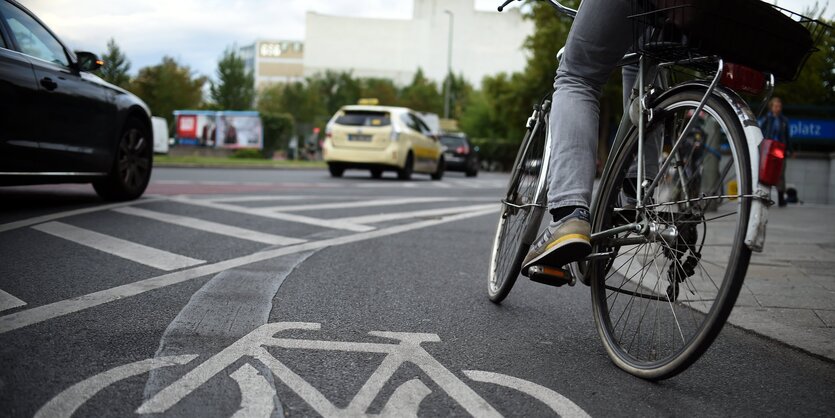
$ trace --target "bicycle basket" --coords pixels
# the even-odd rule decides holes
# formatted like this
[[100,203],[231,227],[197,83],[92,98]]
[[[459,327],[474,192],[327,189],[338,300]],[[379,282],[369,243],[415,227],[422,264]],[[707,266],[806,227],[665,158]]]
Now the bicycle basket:
[[816,50],[815,45],[828,27],[821,22],[757,0],[638,0],[633,2],[634,8],[632,16],[636,49],[642,53],[666,62],[673,61],[702,70],[715,70],[715,66],[706,65],[705,57],[720,56],[723,60],[771,73],[777,78],[783,80],[795,80],[809,56]]

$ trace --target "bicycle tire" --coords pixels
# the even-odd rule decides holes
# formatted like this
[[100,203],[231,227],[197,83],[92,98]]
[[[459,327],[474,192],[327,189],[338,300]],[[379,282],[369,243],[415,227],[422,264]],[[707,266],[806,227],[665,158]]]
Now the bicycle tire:
[[[738,214],[736,228],[733,233],[727,267],[724,272],[721,287],[717,286],[712,277],[708,275],[716,290],[712,305],[703,312],[698,311],[706,302],[696,297],[686,302],[679,299],[680,286],[688,281],[687,277],[679,285],[678,280],[668,269],[669,283],[666,292],[666,301],[677,326],[683,345],[660,359],[642,359],[640,343],[636,355],[632,347],[651,302],[647,288],[648,284],[643,284],[645,271],[635,287],[630,304],[637,298],[647,306],[638,320],[637,329],[628,344],[625,338],[627,325],[623,325],[623,335],[618,335],[617,329],[623,318],[623,311],[615,323],[612,315],[617,312],[613,308],[619,295],[625,294],[622,283],[620,289],[614,290],[611,284],[607,284],[607,276],[615,265],[615,258],[588,262],[594,316],[597,329],[608,355],[617,366],[631,374],[649,380],[660,380],[672,377],[682,372],[699,359],[719,334],[733,307],[743,283],[751,253],[744,241],[751,205],[750,199],[740,197],[737,202]],[[601,181],[600,190],[592,215],[592,231],[598,232],[611,225],[616,213],[613,202],[617,199],[637,144],[637,130],[633,128],[631,132],[616,150],[610,169]],[[708,99],[704,108],[705,114],[724,124],[732,160],[737,168],[735,172],[740,193],[748,195],[752,191],[750,164],[746,139],[742,125],[734,112],[725,102],[713,96]],[[667,118],[678,109],[684,109],[687,102],[695,107],[704,95],[704,89],[682,91],[662,98],[652,109],[659,109],[660,118]],[[689,312],[692,319],[702,318],[702,322],[693,326],[694,334],[686,339],[676,311],[683,315]],[[708,219],[703,216],[709,205],[705,205],[700,222],[704,224],[699,252],[704,250],[707,235],[720,236],[707,228]],[[664,240],[658,246],[666,257],[664,248],[678,248],[679,238],[678,234],[671,245]],[[634,282],[634,276],[629,278],[631,263],[619,280],[623,283]],[[682,219],[695,219],[674,213],[671,205],[669,218],[674,225],[678,215]],[[594,253],[608,250],[603,244],[595,243]],[[652,357],[660,347],[654,347],[647,350],[646,357]],[[663,280],[662,267],[655,279],[657,287]],[[655,337],[653,328],[649,344],[655,344],[655,338],[661,339],[661,331]],[[681,256],[676,249],[670,252],[676,259]],[[689,182],[683,184],[679,191],[689,188]],[[657,267],[658,252],[651,263]],[[658,318],[659,305],[655,305],[656,322]],[[724,175],[715,182],[721,185],[724,181]],[[682,293],[686,296],[693,289],[685,289]],[[654,302],[663,303],[665,295]],[[697,267],[704,261],[700,254]],[[633,259],[638,257],[640,250],[636,250]],[[702,174],[698,175],[699,182],[703,181]],[[656,219],[663,219],[658,211]],[[696,232],[701,227],[696,222]],[[615,250],[619,254],[623,246]],[[646,255],[640,263],[646,263]],[[628,307],[631,316],[633,306]]]
[[[544,211],[543,207],[533,206],[518,208],[503,203],[492,248],[488,281],[488,298],[495,303],[499,303],[506,298],[519,276],[523,260],[534,238]],[[543,190],[538,190],[547,162],[543,161],[545,153],[547,118],[543,117],[534,127],[527,130],[522,142],[514,164],[505,199],[520,204],[536,204],[535,199],[543,194]]]

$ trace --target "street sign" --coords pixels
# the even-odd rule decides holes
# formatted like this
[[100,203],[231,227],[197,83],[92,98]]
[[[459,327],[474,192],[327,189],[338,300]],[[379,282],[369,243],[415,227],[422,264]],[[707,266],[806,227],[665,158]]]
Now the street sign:
[[835,141],[835,120],[798,119],[791,119],[789,124],[791,139],[799,139],[820,140]]

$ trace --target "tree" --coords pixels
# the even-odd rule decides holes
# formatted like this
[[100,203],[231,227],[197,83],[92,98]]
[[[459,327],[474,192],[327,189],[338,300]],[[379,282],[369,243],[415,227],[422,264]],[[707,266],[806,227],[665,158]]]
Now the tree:
[[455,75],[450,72],[445,79],[442,85],[441,97],[445,97],[447,85],[450,87],[450,119],[460,119],[465,109],[469,106],[470,96],[473,94],[474,90],[473,86],[464,78],[463,74]]
[[123,88],[127,88],[130,80],[129,72],[131,64],[127,58],[116,43],[112,37],[107,44],[107,50],[101,57],[104,63],[98,71],[98,75],[107,82]]
[[398,106],[400,103],[399,93],[398,89],[392,80],[380,78],[365,78],[360,80],[362,98],[374,98],[378,100],[381,105],[388,106]]
[[221,57],[218,63],[218,67],[216,71],[217,83],[212,83],[210,91],[212,101],[221,109],[226,110],[246,110],[251,109],[254,103],[255,94],[254,77],[252,71],[246,71],[244,60],[234,52],[235,51],[228,47]]
[[[785,104],[794,106],[801,105],[835,106],[835,31],[824,31],[819,43],[816,45],[819,50],[811,55],[795,81],[786,83],[778,83],[774,94],[782,98]],[[805,11],[805,15],[814,16],[820,13],[815,9]],[[835,21],[819,18],[829,25],[835,24]]]
[[401,92],[401,100],[402,104],[417,111],[434,113],[439,114],[443,111],[443,98],[440,93],[436,84],[424,76],[423,70],[419,68],[415,74],[411,84],[405,87]]
[[203,97],[202,90],[207,78],[200,76],[195,77],[189,67],[180,65],[174,58],[165,56],[160,64],[140,69],[137,76],[130,84],[130,90],[144,101],[150,108],[154,115],[165,117],[171,126],[174,120],[173,115],[173,110],[181,110],[200,107]]

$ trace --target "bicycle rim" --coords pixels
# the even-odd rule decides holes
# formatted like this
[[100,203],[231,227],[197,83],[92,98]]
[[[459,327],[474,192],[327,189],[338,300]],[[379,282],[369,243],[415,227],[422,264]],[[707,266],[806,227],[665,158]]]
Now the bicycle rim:
[[[592,298],[597,328],[610,357],[619,367],[639,377],[655,380],[669,378],[684,370],[701,356],[719,333],[733,306],[747,270],[750,251],[744,244],[751,199],[726,196],[751,193],[750,167],[744,133],[737,118],[726,105],[711,97],[703,110],[696,129],[684,139],[646,208],[630,211],[627,190],[630,164],[636,159],[637,133],[633,132],[623,144],[607,177],[601,182],[600,195],[593,219],[593,231],[598,232],[620,224],[646,220],[657,232],[641,244],[639,234],[629,231],[595,245],[594,253],[612,252],[611,257],[589,262],[592,284]],[[672,145],[703,94],[696,92],[681,92],[666,99],[655,109],[661,109],[659,119],[648,130],[647,139]]]
[[[544,209],[538,206],[536,200],[541,194],[540,188],[542,175],[547,163],[544,159],[546,138],[546,130],[541,124],[523,139],[521,151],[514,166],[506,197],[507,203],[503,204],[494,241],[488,280],[488,295],[491,301],[499,303],[508,295],[520,273],[522,262],[541,219]],[[548,119],[543,119],[543,124]]]

